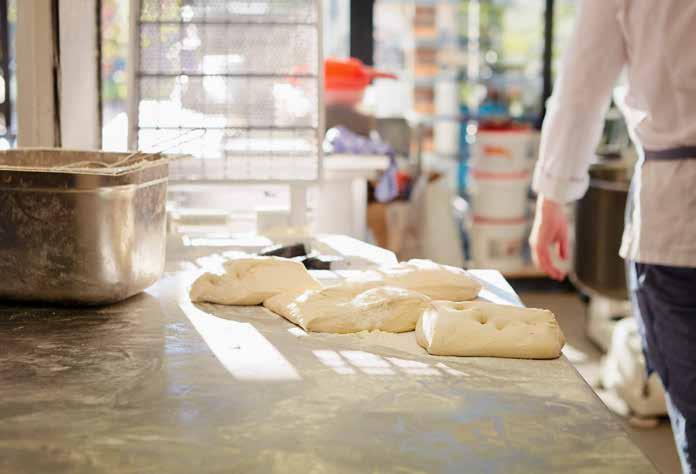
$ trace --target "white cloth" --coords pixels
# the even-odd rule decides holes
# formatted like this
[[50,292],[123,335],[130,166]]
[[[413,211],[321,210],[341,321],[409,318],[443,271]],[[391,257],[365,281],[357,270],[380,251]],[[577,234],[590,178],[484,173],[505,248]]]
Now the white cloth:
[[[540,155],[535,171],[533,186],[536,191],[558,202],[569,202],[581,198],[589,184],[588,171],[600,138],[613,87],[621,71],[625,68],[628,85],[624,111],[636,145],[653,151],[696,144],[696,1],[686,0],[583,0],[580,5],[576,26],[562,63],[558,80],[549,104],[542,131]],[[636,187],[634,221],[625,234],[622,256],[647,263],[696,267],[696,160],[639,164],[636,177],[644,183]],[[670,189],[686,191],[679,199]],[[673,242],[681,244],[674,249]]]

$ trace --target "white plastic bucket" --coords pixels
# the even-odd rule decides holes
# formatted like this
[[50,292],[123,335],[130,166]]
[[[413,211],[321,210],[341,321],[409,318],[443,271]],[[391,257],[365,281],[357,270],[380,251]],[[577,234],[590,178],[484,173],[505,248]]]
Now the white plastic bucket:
[[476,133],[476,140],[472,147],[471,160],[472,167],[486,172],[499,173],[513,173],[532,170],[536,159],[536,132],[528,130],[491,131],[481,130]]
[[505,272],[511,272],[518,271],[523,268],[525,263],[524,254],[528,231],[528,218],[522,218],[497,221],[475,216],[472,224],[471,249],[475,268],[490,268]]
[[472,206],[474,214],[485,218],[500,219],[515,219],[527,216],[528,212],[528,193],[531,177],[530,172],[526,171],[515,173],[495,174],[472,169],[470,176],[469,185],[469,192],[472,198]]

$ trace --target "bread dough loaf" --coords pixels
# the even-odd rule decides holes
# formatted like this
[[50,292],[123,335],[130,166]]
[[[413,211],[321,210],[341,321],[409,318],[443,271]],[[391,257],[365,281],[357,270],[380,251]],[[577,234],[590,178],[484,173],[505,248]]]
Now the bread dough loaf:
[[400,288],[388,287],[371,288],[356,294],[353,286],[336,286],[334,287],[300,293],[296,292],[283,293],[265,301],[264,307],[284,317],[307,331],[335,333],[350,333],[377,330],[396,333],[413,331],[419,318],[429,306],[431,300],[422,294]]
[[224,273],[220,275],[209,273],[204,274],[195,281],[190,290],[190,297],[193,302],[207,302],[228,305],[260,305],[267,299],[277,294],[288,291],[301,291],[320,288],[319,282],[313,278],[300,262],[277,257],[251,257],[230,260],[224,264]]
[[439,301],[433,303],[418,322],[416,336],[418,343],[432,355],[451,356],[480,356],[537,359],[551,359],[559,357],[565,340],[553,313],[547,310],[526,308],[488,303],[478,301],[457,303]]
[[365,288],[381,286],[389,286],[403,288],[421,293],[435,300],[460,301],[472,300],[477,297],[481,289],[481,284],[464,270],[459,268],[438,264],[429,260],[413,259],[407,262],[402,262],[394,265],[366,271],[348,279],[346,283]]

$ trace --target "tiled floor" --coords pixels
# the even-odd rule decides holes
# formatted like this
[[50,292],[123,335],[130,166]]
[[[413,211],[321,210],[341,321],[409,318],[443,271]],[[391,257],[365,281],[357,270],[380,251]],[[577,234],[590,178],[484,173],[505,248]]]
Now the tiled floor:
[[[525,305],[532,307],[548,308],[556,314],[567,340],[568,345],[584,354],[582,362],[576,362],[576,367],[582,376],[587,380],[590,385],[595,386],[598,378],[600,358],[602,354],[598,349],[585,335],[585,306],[576,294],[569,292],[522,292],[520,295]],[[655,429],[638,429],[630,425],[624,420],[625,429],[630,434],[634,441],[647,455],[663,474],[677,474],[681,472],[677,455],[674,446],[669,422],[665,418]]]

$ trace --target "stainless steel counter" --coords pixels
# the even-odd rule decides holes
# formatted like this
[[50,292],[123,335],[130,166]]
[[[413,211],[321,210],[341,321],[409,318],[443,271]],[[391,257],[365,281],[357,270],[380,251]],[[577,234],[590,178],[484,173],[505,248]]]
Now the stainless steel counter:
[[[11,305],[0,306],[0,473],[65,472],[173,473],[208,472],[309,473],[362,472],[540,473],[544,472],[631,473],[656,472],[648,461],[564,358],[550,362],[481,358],[436,358],[402,344],[375,344],[359,336],[306,335],[282,319],[259,308],[196,307],[186,302],[185,286],[190,274],[174,271],[187,255],[171,250],[168,276],[145,293],[118,305],[97,309],[40,308]],[[515,298],[494,274],[483,272],[480,276],[496,285],[499,296]]]

